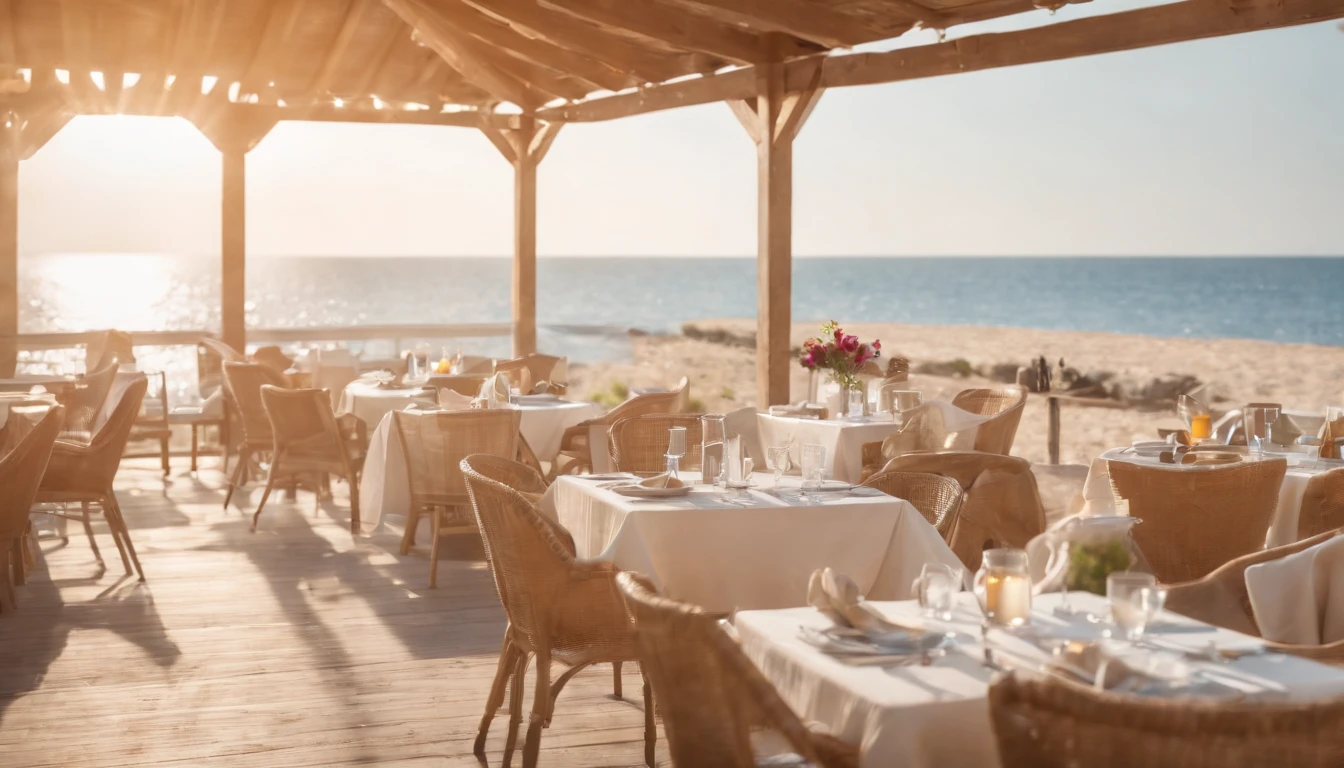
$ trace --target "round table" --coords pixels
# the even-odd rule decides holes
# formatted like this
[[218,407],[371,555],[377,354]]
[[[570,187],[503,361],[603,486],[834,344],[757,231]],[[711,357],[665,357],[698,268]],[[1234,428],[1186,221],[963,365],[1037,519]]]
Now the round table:
[[437,399],[435,390],[418,387],[383,387],[362,381],[355,381],[346,386],[343,390],[337,410],[338,414],[353,414],[369,425],[378,425],[385,415],[393,411],[403,409],[412,401],[436,405]]

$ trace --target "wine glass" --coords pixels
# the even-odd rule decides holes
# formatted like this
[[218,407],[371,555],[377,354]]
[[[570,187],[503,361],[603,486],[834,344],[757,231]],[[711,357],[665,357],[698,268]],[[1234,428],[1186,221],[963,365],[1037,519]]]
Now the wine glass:
[[1271,443],[1273,425],[1280,415],[1280,405],[1271,403],[1252,403],[1247,405],[1244,411],[1244,429],[1248,446],[1253,453],[1263,455],[1266,446]]
[[790,446],[786,445],[771,446],[767,451],[766,459],[768,468],[774,472],[774,482],[773,487],[777,490],[780,486],[782,477],[792,466],[790,451]]

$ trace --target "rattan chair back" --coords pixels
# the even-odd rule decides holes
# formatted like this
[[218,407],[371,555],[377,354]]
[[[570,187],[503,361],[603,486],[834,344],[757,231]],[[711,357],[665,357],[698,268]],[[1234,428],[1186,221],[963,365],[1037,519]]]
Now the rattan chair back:
[[47,492],[101,494],[111,488],[147,388],[147,379],[140,375],[122,393],[120,401],[86,446],[81,446],[77,454],[57,451],[43,476],[38,498]]
[[246,362],[246,356],[221,340],[209,337],[205,337],[201,339],[200,344],[204,346],[220,358],[222,362],[226,363],[231,362]]
[[495,362],[495,372],[502,372],[507,374],[512,382],[524,393],[530,392],[535,385],[542,381],[552,381],[552,376],[557,365],[561,361],[561,357],[537,353],[533,353],[516,359]]
[[63,431],[69,434],[88,436],[98,427],[97,418],[104,408],[116,378],[118,369],[115,362],[83,377],[76,381],[73,394],[67,399]]
[[1313,477],[1308,481],[1299,513],[1298,538],[1304,538],[1313,536],[1319,533],[1344,527],[1344,468],[1336,468]]
[[1010,455],[1027,398],[1025,388],[1014,386],[969,389],[961,391],[953,398],[952,405],[972,413],[993,417],[979,426],[974,445],[975,450],[990,453]]
[[1128,500],[1130,515],[1143,521],[1132,530],[1135,540],[1158,579],[1167,584],[1199,579],[1231,560],[1263,548],[1266,534],[1278,501],[1278,493],[1287,467],[1284,459],[1274,459],[1203,469],[1171,468],[1120,461],[1110,462],[1109,471],[1113,490],[1117,497]]
[[284,388],[286,384],[283,378],[270,368],[254,363],[224,362],[224,375],[226,390],[238,413],[242,424],[244,444],[254,449],[269,449],[273,443],[272,428],[261,393],[262,387],[268,385]]
[[273,440],[273,449],[277,456],[282,451],[286,452],[286,464],[305,463],[315,467],[326,466],[342,467],[343,458],[348,456],[345,439],[330,406],[330,393],[322,389],[288,389],[266,383],[260,389],[260,394],[267,417],[270,423]]
[[1058,679],[1012,673],[999,678],[990,686],[989,705],[1002,768],[1131,768],[1135,766],[1179,766],[1183,768],[1251,768],[1276,765],[1313,768],[1344,765],[1344,697],[1312,701],[1255,700],[1182,698],[1178,700],[1109,693]]
[[[53,406],[29,432],[0,461],[0,552],[10,546],[11,542],[24,534],[28,526],[29,514],[52,453],[52,449],[63,424],[64,410],[63,406]],[[0,574],[0,578],[5,578],[7,574]]]
[[910,502],[930,524],[946,537],[963,499],[963,491],[959,483],[953,478],[930,473],[919,472],[885,471],[876,474],[867,479],[862,485],[875,488],[887,494]]
[[669,428],[683,426],[686,430],[686,454],[679,460],[679,469],[689,471],[700,471],[701,419],[696,414],[646,414],[619,420],[612,425],[610,435],[614,468],[618,471],[638,473],[656,473],[666,471],[666,453],[669,441]]
[[466,485],[460,467],[463,458],[479,453],[513,460],[518,454],[521,410],[509,408],[456,411],[394,411],[394,420],[407,468],[407,474],[413,505],[464,505],[468,503]]

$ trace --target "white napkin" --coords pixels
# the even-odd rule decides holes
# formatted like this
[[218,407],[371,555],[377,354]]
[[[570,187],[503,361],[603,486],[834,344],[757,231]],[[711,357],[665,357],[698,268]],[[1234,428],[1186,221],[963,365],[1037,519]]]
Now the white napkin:
[[451,389],[445,387],[438,390],[438,405],[446,410],[453,411],[472,409],[473,398],[459,393]]
[[1344,639],[1344,536],[1338,536],[1305,550],[1271,561],[1248,567],[1245,572],[1246,586],[1255,617],[1264,639],[1284,643],[1311,645],[1329,643]]
[[496,408],[510,403],[511,385],[507,373],[503,372],[498,372],[486,378],[479,391],[478,398],[484,400],[487,408]]
[[727,480],[731,482],[742,481],[742,466],[741,439],[735,435],[725,441],[723,456],[724,465],[727,472]]
[[893,623],[866,603],[856,583],[847,576],[837,573],[828,567],[814,571],[809,579],[807,600],[808,604],[816,608],[838,624],[867,632],[890,632],[902,629],[922,631],[922,627],[904,626]]
[[553,367],[550,374],[549,379],[552,383],[563,385],[568,384],[568,358],[562,355],[556,362]]
[[604,484],[599,487],[619,492],[623,489],[633,488],[654,489],[680,488],[684,485],[680,480],[673,477],[669,471],[640,479],[633,478]]

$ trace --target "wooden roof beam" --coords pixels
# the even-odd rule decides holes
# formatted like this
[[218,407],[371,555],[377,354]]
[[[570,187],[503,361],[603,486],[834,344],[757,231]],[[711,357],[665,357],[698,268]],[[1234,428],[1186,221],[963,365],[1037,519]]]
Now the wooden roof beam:
[[341,26],[323,58],[323,62],[308,89],[308,100],[317,100],[328,88],[338,66],[360,26],[360,22],[366,11],[372,4],[372,0],[350,0],[342,21]]
[[[819,88],[829,88],[905,81],[949,74],[1086,56],[1344,18],[1344,0],[1245,0],[1233,13],[1223,0],[1184,0],[1176,3],[1069,21],[1031,29],[972,36],[935,44],[877,53],[825,56]],[[715,75],[640,90],[537,111],[538,119],[575,122],[607,120],[685,106],[755,98],[755,78],[750,67]],[[806,90],[813,75],[815,59],[804,59],[786,64],[786,90],[793,93]]]
[[11,70],[19,66],[15,36],[14,31],[16,27],[15,17],[12,0],[0,0],[0,77],[7,77]]
[[664,0],[670,4],[697,10],[730,23],[744,22],[752,26],[785,33],[830,48],[843,48],[892,36],[884,31],[875,28],[859,18],[845,13],[823,4],[806,0]]
[[[620,29],[684,50],[701,52],[740,64],[749,64],[767,61],[767,54],[760,38],[735,26],[723,23],[705,16],[692,15],[679,10],[646,2],[634,3],[627,0],[539,0],[544,5],[605,27]],[[786,58],[811,52],[793,45],[786,45],[779,53]]]
[[467,4],[508,24],[523,36],[591,57],[647,83],[660,82],[693,71],[687,54],[652,52],[627,38],[597,28],[569,14],[540,6],[535,0],[462,0]]
[[262,30],[250,61],[238,81],[240,94],[258,94],[273,78],[275,64],[283,57],[295,26],[303,11],[307,0],[272,0],[268,17]]
[[394,57],[399,42],[409,43],[411,29],[400,22],[388,27],[373,56],[368,59],[368,64],[352,83],[350,95],[365,95],[375,92],[380,82],[383,71],[389,61]]

